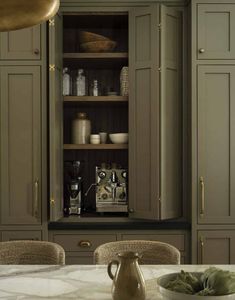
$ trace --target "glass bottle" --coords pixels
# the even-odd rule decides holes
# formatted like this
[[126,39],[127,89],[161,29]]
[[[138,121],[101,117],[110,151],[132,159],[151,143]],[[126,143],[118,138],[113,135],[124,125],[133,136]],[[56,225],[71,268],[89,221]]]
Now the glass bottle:
[[90,95],[93,96],[98,96],[99,94],[98,81],[96,80],[94,80],[90,87]]
[[70,83],[71,79],[69,74],[68,73],[68,69],[66,66],[63,70],[63,95],[65,96],[70,95]]
[[91,131],[91,123],[89,119],[87,118],[87,114],[83,112],[77,114],[77,118],[73,120],[72,125],[72,143],[75,144],[88,144],[89,142]]
[[84,75],[84,70],[82,69],[78,69],[78,75],[76,79],[76,92],[77,96],[84,96],[86,93],[86,79]]

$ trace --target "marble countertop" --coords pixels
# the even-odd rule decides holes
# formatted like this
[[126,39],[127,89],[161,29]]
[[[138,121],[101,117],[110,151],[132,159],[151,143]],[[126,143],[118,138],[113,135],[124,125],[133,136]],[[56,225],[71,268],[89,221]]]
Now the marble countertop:
[[[57,266],[40,266],[30,265],[26,266],[0,265],[0,299],[18,300],[23,299],[28,299],[32,300],[41,299],[49,299],[53,300],[57,299],[102,300],[112,300],[111,291],[112,282],[107,273],[107,266],[93,265],[79,265]],[[158,300],[162,299],[157,286],[156,281],[157,277],[168,273],[177,272],[183,269],[187,271],[202,271],[209,266],[191,265],[159,265],[143,266],[142,264],[141,268],[146,282],[147,294],[146,300]],[[235,265],[221,265],[220,268],[235,271]]]

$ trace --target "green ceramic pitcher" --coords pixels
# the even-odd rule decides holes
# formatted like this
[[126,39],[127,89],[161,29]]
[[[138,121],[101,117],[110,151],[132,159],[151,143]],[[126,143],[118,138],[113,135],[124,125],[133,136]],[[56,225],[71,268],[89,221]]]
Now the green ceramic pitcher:
[[[109,277],[113,280],[112,289],[112,294],[113,300],[145,300],[146,296],[145,287],[145,283],[144,278],[139,266],[138,261],[138,257],[139,259],[138,253],[130,252],[123,252],[118,254],[118,260],[114,260],[109,263],[107,269]],[[117,269],[114,276],[111,269],[113,265],[117,265]]]

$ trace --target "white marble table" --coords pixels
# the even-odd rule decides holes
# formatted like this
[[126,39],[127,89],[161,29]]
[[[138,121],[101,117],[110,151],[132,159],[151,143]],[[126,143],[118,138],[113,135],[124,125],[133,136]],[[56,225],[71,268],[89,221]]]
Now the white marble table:
[[[111,291],[112,280],[108,277],[106,270],[106,266],[77,265],[63,266],[6,266],[0,265],[0,299],[18,300],[23,299],[28,299],[32,300],[41,299],[61,299],[98,300],[112,300]],[[161,300],[156,283],[156,278],[164,274],[180,271],[182,269],[189,271],[201,271],[209,266],[187,265],[176,266],[170,265],[156,265],[154,266],[141,266],[146,281],[147,293],[147,300]],[[218,267],[229,270],[235,271],[235,265],[224,265]]]

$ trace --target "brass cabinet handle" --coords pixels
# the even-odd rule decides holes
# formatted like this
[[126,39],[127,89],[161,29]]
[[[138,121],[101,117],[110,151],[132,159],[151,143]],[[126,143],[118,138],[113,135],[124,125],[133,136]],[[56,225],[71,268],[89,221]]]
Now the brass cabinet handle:
[[34,49],[34,53],[35,55],[39,55],[40,52],[39,49],[35,48],[37,49]]
[[35,218],[39,217],[38,216],[38,201],[39,185],[39,181],[37,178],[34,183],[34,200],[33,213]]
[[93,245],[92,244],[91,242],[87,240],[88,241],[84,240],[81,240],[78,244],[79,247],[85,248],[89,248]]
[[200,237],[200,244],[201,258],[201,264],[203,264],[204,260],[204,242],[202,237]]
[[200,213],[200,217],[203,217],[204,216],[205,208],[205,186],[203,177],[201,175],[200,179],[201,193],[201,204]]
[[199,51],[199,53],[205,53],[205,49],[204,48],[200,48]]

